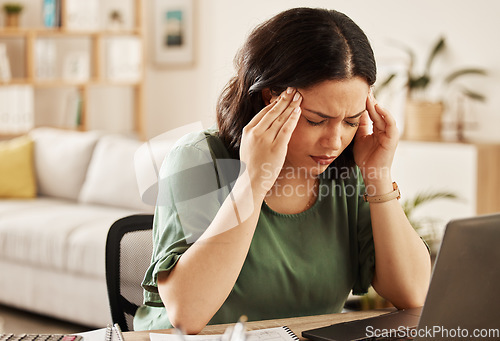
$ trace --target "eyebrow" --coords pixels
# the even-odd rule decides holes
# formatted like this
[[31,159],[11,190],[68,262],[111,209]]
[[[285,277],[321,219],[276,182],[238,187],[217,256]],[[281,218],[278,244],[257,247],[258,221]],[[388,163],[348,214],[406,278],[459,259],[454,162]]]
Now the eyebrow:
[[[320,112],[319,112],[305,108],[302,109],[326,119],[334,119],[337,117],[327,115]],[[354,119],[360,117],[366,110],[366,108],[360,112],[351,116],[345,117],[349,119]]]

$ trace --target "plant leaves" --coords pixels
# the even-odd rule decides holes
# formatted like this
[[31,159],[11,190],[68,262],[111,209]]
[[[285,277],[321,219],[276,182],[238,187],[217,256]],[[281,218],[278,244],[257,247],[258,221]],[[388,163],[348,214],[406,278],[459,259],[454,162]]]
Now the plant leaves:
[[423,75],[417,78],[413,78],[409,79],[408,84],[410,90],[417,89],[423,89],[429,84],[430,80],[429,76]]
[[402,50],[409,55],[409,62],[407,72],[408,80],[410,80],[413,76],[414,78],[413,72],[413,68],[415,63],[416,57],[416,55],[414,51],[407,45],[399,41],[393,41],[392,44]]
[[432,50],[426,63],[425,73],[423,74],[428,75],[429,75],[431,66],[436,56],[444,49],[445,45],[445,38],[441,37],[436,44]]
[[450,83],[460,76],[473,74],[480,75],[487,75],[487,73],[485,70],[477,68],[466,68],[464,69],[456,70],[446,77],[445,80],[446,83]]
[[377,97],[380,91],[381,91],[389,85],[396,76],[396,73],[392,73],[394,74],[391,74],[383,81],[375,87],[374,93],[375,97]]
[[405,200],[402,204],[403,209],[407,217],[411,217],[412,212],[418,207],[424,204],[434,200],[441,199],[458,199],[457,195],[451,192],[443,191],[437,192],[425,192],[419,193],[412,199]]
[[465,88],[462,88],[462,92],[463,94],[471,99],[484,102],[486,99],[487,98],[483,95]]

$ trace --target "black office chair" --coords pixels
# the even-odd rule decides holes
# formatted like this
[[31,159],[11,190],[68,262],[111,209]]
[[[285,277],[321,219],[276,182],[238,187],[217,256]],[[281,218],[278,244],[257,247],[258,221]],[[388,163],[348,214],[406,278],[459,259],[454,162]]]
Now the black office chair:
[[136,311],[143,301],[143,291],[141,285],[145,273],[150,263],[153,246],[152,245],[152,234],[153,214],[139,214],[125,217],[118,220],[112,224],[108,233],[106,244],[106,281],[111,312],[113,323],[117,323],[123,331],[129,331],[133,330],[133,318]]

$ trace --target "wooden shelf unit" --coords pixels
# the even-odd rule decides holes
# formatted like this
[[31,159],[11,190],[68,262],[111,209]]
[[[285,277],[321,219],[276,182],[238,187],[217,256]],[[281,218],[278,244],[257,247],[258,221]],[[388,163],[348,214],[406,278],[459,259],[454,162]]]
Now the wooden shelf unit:
[[[140,139],[145,139],[144,106],[144,67],[145,57],[143,19],[142,13],[143,7],[143,0],[134,0],[134,28],[119,30],[75,30],[66,28],[67,21],[64,9],[66,0],[61,0],[61,27],[51,28],[40,27],[32,28],[0,28],[0,40],[7,38],[18,38],[24,40],[24,62],[25,78],[14,78],[8,82],[0,83],[0,86],[21,85],[31,85],[36,88],[76,87],[79,91],[82,101],[80,125],[76,129],[87,130],[87,110],[89,98],[88,93],[89,87],[100,86],[132,87],[134,96],[134,115],[133,130]],[[89,59],[90,69],[90,78],[85,81],[70,81],[62,79],[36,79],[35,43],[38,38],[71,38],[73,37],[89,38],[91,42]],[[142,64],[140,68],[140,76],[138,81],[115,81],[107,79],[103,72],[102,49],[105,39],[122,36],[127,37],[135,37],[139,39],[142,51]]]
[[453,219],[477,215],[496,213],[500,212],[500,193],[497,189],[500,185],[500,174],[497,170],[500,166],[500,142],[494,142],[474,143],[413,141],[401,140],[398,146],[392,168],[392,175],[402,191],[402,200],[413,199],[418,194],[444,191],[453,193],[458,196],[458,200],[439,200],[423,205],[418,210],[419,218],[436,218],[443,223]]

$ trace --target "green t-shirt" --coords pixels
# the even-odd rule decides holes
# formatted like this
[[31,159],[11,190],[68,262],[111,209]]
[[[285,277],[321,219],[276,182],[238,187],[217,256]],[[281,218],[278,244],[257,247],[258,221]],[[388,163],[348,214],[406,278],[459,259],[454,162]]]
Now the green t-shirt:
[[[263,203],[250,249],[237,281],[228,298],[209,323],[234,323],[243,314],[251,320],[258,320],[322,314],[340,312],[349,293],[365,294],[373,278],[375,257],[369,207],[362,199],[364,184],[357,167],[348,177],[342,175],[335,180],[320,178],[320,188],[317,201],[306,211],[296,214],[279,214]],[[230,159],[229,154],[213,129],[188,135],[180,140],[163,163],[160,174],[160,187],[153,228],[154,247],[151,264],[145,275],[143,286],[145,290],[144,305],[137,311],[134,321],[135,330],[171,328],[167,313],[158,294],[157,279],[158,272],[171,270],[183,253],[211,222],[229,192],[227,184],[232,181],[223,181],[218,160]]]

